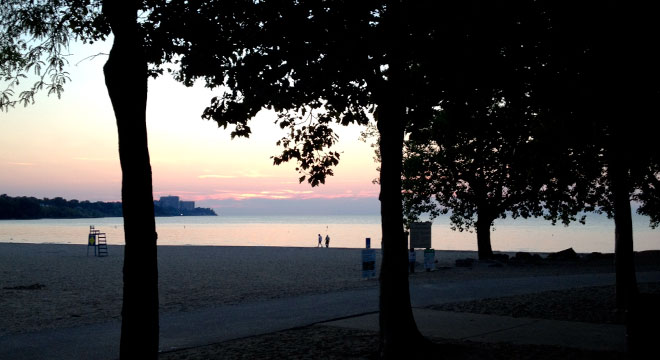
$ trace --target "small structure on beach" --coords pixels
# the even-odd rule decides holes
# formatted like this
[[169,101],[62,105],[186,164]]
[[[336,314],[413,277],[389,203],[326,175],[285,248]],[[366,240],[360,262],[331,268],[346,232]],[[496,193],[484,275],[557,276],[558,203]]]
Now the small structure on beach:
[[431,248],[431,229],[432,223],[429,221],[425,222],[415,222],[410,224],[410,248],[420,248],[427,249]]
[[435,250],[431,246],[431,238],[432,240],[431,231],[432,223],[429,221],[425,222],[415,222],[410,224],[410,251],[414,253],[414,248],[424,248],[424,267],[427,272],[433,270],[435,259]]
[[366,248],[361,250],[362,264],[362,277],[367,279],[371,278],[375,278],[376,274],[376,254],[375,249],[370,248],[371,239],[366,237],[365,242]]
[[89,254],[89,248],[93,246],[94,256],[101,257],[108,256],[108,252],[106,234],[99,231],[101,230],[95,229],[93,225],[90,226],[90,232],[88,236],[88,240],[87,257]]

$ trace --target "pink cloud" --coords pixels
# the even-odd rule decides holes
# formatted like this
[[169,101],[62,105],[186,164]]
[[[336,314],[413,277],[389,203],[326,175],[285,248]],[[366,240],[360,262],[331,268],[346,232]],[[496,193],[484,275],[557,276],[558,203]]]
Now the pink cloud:
[[198,178],[203,179],[213,179],[217,178],[222,179],[230,179],[237,178],[237,176],[231,175],[223,175],[210,174],[206,175],[199,175]]

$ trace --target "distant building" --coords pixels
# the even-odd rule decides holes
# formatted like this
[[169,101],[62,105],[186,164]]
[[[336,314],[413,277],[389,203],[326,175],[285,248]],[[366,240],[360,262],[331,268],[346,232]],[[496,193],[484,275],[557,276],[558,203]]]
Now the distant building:
[[179,205],[180,201],[179,196],[162,196],[159,201],[161,207],[170,207],[175,209],[179,209]]
[[180,201],[179,204],[179,209],[182,210],[194,210],[195,206],[195,202],[193,201]]

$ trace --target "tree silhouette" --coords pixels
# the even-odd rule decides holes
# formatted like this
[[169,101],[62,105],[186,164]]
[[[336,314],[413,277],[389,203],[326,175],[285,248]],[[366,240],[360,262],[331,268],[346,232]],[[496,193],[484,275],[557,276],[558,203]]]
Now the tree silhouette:
[[433,217],[451,211],[452,228],[460,231],[476,228],[479,259],[491,258],[490,229],[494,220],[508,216],[517,217],[543,216],[554,223],[560,220],[566,225],[575,219],[578,212],[591,209],[596,196],[591,187],[601,168],[584,167],[586,156],[593,154],[593,148],[584,146],[581,152],[576,152],[562,139],[567,137],[546,121],[546,104],[536,95],[542,93],[549,55],[545,50],[549,19],[543,8],[531,1],[512,2],[475,2],[458,35],[454,35],[454,51],[446,69],[445,81],[439,84],[443,94],[428,126],[413,128],[406,144],[404,167],[404,204],[408,221],[415,221],[421,213],[427,212]]
[[541,193],[550,179],[547,169],[539,157],[542,152],[530,129],[532,121],[518,125],[514,119],[498,116],[498,112],[506,112],[504,102],[483,107],[484,119],[467,119],[452,122],[439,113],[429,131],[430,140],[420,140],[421,133],[405,142],[403,195],[406,217],[409,222],[416,221],[421,213],[428,213],[433,217],[451,211],[450,218],[453,230],[476,230],[479,260],[489,259],[493,255],[490,238],[491,227],[495,219],[509,216],[526,218],[544,215],[540,197]]
[[[120,159],[122,171],[122,201],[125,235],[124,284],[120,354],[121,358],[158,358],[158,301],[155,222],[154,218],[151,173],[147,143],[145,116],[148,72],[143,43],[145,37],[137,21],[137,11],[147,6],[140,1],[118,4],[112,1],[101,2],[89,0],[59,0],[26,2],[10,0],[2,3],[0,10],[3,31],[0,37],[0,73],[8,84],[2,93],[0,109],[7,110],[19,103],[26,105],[33,103],[35,94],[44,89],[50,94],[60,95],[67,80],[65,51],[71,39],[91,42],[104,39],[112,28],[114,43],[105,69],[106,83],[117,121]],[[33,86],[15,96],[14,90],[31,70],[36,72],[38,80]]]
[[[290,135],[282,140],[283,152],[274,158],[275,165],[285,161],[297,161],[302,181],[306,180],[313,186],[323,183],[339,159],[338,153],[328,150],[336,140],[329,123],[367,124],[369,112],[375,118],[380,137],[381,169],[380,173],[383,258],[380,277],[380,314],[381,354],[385,357],[396,357],[403,354],[406,348],[421,351],[423,347],[415,345],[423,342],[412,315],[408,288],[406,243],[402,219],[401,186],[402,147],[405,129],[426,121],[438,102],[439,90],[435,50],[440,44],[438,22],[449,32],[457,22],[450,11],[441,13],[438,2],[365,1],[353,2],[336,0],[327,2],[309,1],[270,1],[238,6],[234,4],[209,2],[180,5],[179,19],[165,31],[178,47],[180,69],[175,75],[187,85],[202,78],[208,86],[228,90],[213,99],[203,115],[224,127],[233,126],[232,136],[250,136],[249,119],[264,107],[278,112],[278,125],[289,130]],[[205,29],[206,37],[198,38],[188,33],[187,27]],[[205,13],[222,14],[220,18],[199,17]],[[234,19],[234,24],[222,20],[225,16]]]
[[[381,356],[393,358],[411,355],[405,349],[421,350],[422,337],[416,327],[410,305],[401,195],[404,133],[427,128],[439,106],[454,117],[482,107],[463,107],[467,98],[493,105],[501,98],[485,89],[501,89],[512,117],[523,117],[527,101],[510,94],[530,94],[547,137],[538,139],[553,149],[553,140],[560,139],[561,145],[547,157],[555,181],[542,196],[551,218],[570,213],[563,189],[579,180],[587,183],[594,178],[585,161],[595,148],[603,150],[595,163],[606,175],[595,183],[612,191],[598,203],[603,209],[612,211],[616,222],[617,296],[625,308],[631,307],[636,293],[633,257],[630,196],[642,202],[642,211],[653,214],[657,209],[657,149],[653,144],[649,123],[658,97],[658,60],[650,46],[657,31],[652,11],[644,11],[615,2],[569,4],[539,1],[490,2],[478,0],[456,4],[432,1],[340,1],[287,0],[260,2],[230,1],[158,2],[140,1],[118,4],[88,0],[5,1],[0,5],[0,73],[9,83],[0,96],[0,106],[4,111],[18,103],[30,104],[39,90],[59,95],[68,80],[61,51],[71,37],[91,41],[102,39],[112,30],[116,38],[104,71],[118,126],[126,241],[121,357],[158,357],[158,314],[156,244],[149,158],[144,114],[148,76],[161,74],[159,66],[168,61],[178,65],[173,74],[187,86],[200,77],[208,86],[223,89],[202,115],[224,127],[233,126],[232,136],[249,136],[249,120],[265,107],[277,111],[279,125],[291,134],[280,142],[284,151],[273,162],[297,161],[301,177],[313,186],[323,183],[339,160],[339,154],[329,149],[337,140],[329,124],[365,124],[372,113],[380,135],[380,193],[383,240],[380,296]],[[15,100],[14,90],[27,72],[38,68],[41,79]],[[569,163],[581,166],[576,173],[559,165],[565,154],[575,154]],[[520,31],[524,19],[539,20],[534,31]],[[37,47],[28,47],[22,34],[44,39]],[[494,58],[492,50],[501,50],[516,61]],[[543,65],[514,67],[500,73],[503,64]]]
[[124,274],[124,299],[122,309],[122,326],[120,344],[120,358],[157,358],[159,339],[157,244],[153,198],[151,170],[147,140],[146,117],[147,83],[148,74],[144,46],[144,36],[140,33],[136,15],[142,4],[138,1],[120,4],[111,0],[104,0],[103,13],[107,18],[114,35],[113,45],[107,62],[104,67],[105,81],[115,114],[118,132],[120,162],[122,170],[122,205],[124,220],[125,241]]
[[630,310],[637,296],[636,280],[633,257],[633,234],[630,202],[632,197],[642,202],[641,210],[655,218],[653,204],[658,192],[653,180],[658,178],[657,167],[658,151],[653,134],[657,132],[658,124],[653,107],[659,98],[658,78],[660,73],[657,67],[658,56],[649,44],[655,41],[658,24],[650,15],[658,10],[654,4],[635,5],[618,1],[604,2],[582,2],[577,6],[561,3],[544,4],[552,21],[547,41],[550,58],[543,97],[548,101],[550,118],[563,118],[575,129],[573,133],[587,137],[588,141],[575,137],[568,141],[576,151],[582,151],[585,145],[595,145],[601,154],[591,160],[603,168],[603,176],[597,183],[606,189],[599,205],[614,217],[617,285],[617,307]]

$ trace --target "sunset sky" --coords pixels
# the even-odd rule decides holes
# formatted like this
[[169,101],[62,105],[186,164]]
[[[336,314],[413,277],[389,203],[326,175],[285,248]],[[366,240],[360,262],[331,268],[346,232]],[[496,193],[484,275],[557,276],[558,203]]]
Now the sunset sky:
[[[306,183],[299,184],[295,164],[273,166],[270,157],[279,153],[275,142],[285,134],[274,122],[274,114],[264,111],[251,121],[252,134],[249,139],[230,139],[230,129],[221,129],[213,122],[201,119],[200,115],[214,93],[200,86],[187,88],[165,75],[157,80],[150,80],[147,116],[150,154],[153,174],[154,196],[179,195],[182,199],[197,201],[197,206],[220,208],[227,206],[249,207],[253,203],[277,208],[281,205],[294,206],[300,199],[317,205],[321,199],[343,199],[351,203],[366,203],[372,209],[377,202],[378,187],[370,182],[378,176],[370,144],[359,141],[360,127],[335,127],[341,139],[335,149],[342,152],[340,164],[324,186],[313,188]],[[68,70],[71,78],[61,99],[41,93],[35,104],[25,107],[18,105],[7,113],[0,113],[0,192],[11,196],[62,197],[69,199],[111,201],[120,201],[121,177],[117,148],[117,134],[114,116],[104,83],[102,67],[108,56],[85,59],[92,55],[109,52],[110,42],[71,46]],[[327,203],[345,203],[335,200]]]

